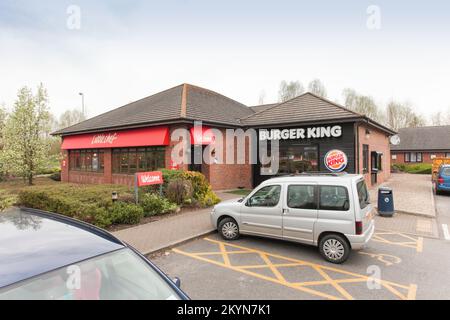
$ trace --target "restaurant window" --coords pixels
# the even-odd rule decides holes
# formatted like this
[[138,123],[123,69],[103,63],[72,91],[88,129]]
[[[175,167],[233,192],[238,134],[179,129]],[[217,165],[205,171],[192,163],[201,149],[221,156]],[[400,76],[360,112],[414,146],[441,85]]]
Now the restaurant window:
[[148,147],[146,148],[127,148],[113,149],[112,154],[112,172],[118,174],[133,174],[137,172],[154,171],[165,167],[165,147]]
[[381,171],[383,168],[382,164],[383,158],[383,153],[375,151],[372,151],[371,154],[371,168],[372,172],[374,172]]
[[305,172],[312,171],[318,171],[318,147],[315,145],[297,145],[292,143],[286,144],[280,143],[279,154],[279,174],[292,174]]
[[100,149],[87,149],[85,150],[69,150],[69,166],[70,170],[74,171],[97,172],[104,172],[104,151]]
[[365,144],[363,146],[363,173],[367,173],[369,170],[369,146]]
[[410,162],[414,163],[418,162],[422,162],[422,153],[420,152],[407,152],[409,153],[405,153],[405,162]]

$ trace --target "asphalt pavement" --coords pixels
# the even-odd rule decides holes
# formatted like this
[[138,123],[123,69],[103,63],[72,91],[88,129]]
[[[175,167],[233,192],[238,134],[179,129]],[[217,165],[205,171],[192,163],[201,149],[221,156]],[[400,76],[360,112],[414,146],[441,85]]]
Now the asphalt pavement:
[[192,299],[346,299],[398,299],[402,300],[427,299],[450,299],[450,292],[448,286],[450,275],[450,241],[414,236],[396,232],[376,231],[375,236],[365,250],[353,252],[348,261],[341,265],[332,264],[323,260],[315,247],[282,241],[246,236],[236,241],[224,241],[215,233],[203,238],[194,240],[152,257],[153,261],[172,277],[180,277],[183,288]]

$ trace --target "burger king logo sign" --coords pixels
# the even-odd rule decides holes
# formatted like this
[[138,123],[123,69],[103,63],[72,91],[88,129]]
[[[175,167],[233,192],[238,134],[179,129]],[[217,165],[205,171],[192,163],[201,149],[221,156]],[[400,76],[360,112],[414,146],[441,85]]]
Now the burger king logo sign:
[[330,150],[325,156],[324,161],[326,168],[332,172],[339,172],[343,171],[346,167],[348,163],[348,159],[346,154],[340,150],[334,149],[335,150]]

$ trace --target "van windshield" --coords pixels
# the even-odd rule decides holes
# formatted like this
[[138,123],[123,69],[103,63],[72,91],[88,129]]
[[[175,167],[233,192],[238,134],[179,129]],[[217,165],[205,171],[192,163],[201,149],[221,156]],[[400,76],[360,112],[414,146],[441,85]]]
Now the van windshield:
[[360,206],[361,209],[363,209],[369,205],[370,203],[370,199],[366,184],[364,180],[362,180],[357,183],[357,189]]

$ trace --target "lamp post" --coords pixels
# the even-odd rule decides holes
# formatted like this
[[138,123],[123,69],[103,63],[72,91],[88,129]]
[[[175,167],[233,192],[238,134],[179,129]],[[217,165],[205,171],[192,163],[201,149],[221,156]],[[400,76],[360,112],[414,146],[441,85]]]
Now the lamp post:
[[80,92],[79,95],[81,96],[82,100],[82,113],[85,118],[86,114],[85,116],[85,110],[84,97],[84,93]]

